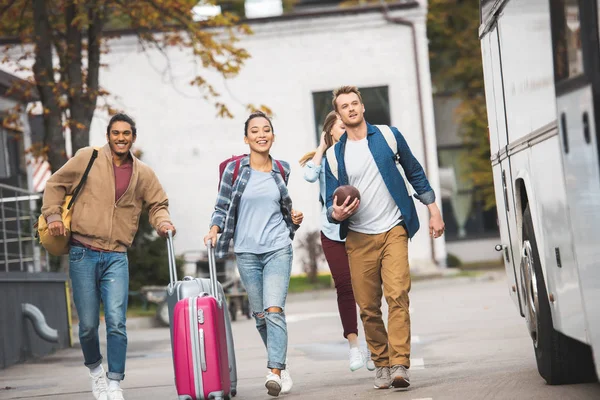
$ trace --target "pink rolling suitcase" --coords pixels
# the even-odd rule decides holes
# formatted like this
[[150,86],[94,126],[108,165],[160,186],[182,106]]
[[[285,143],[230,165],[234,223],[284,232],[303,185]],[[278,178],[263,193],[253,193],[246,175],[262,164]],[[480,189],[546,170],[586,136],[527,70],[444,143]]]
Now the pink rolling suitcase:
[[175,306],[173,318],[173,352],[176,388],[179,400],[202,400],[206,399],[223,400],[231,398],[231,385],[223,304],[225,299],[221,297],[217,284],[214,254],[214,248],[209,245],[208,252],[211,286],[211,293],[201,293],[200,295],[181,299]]

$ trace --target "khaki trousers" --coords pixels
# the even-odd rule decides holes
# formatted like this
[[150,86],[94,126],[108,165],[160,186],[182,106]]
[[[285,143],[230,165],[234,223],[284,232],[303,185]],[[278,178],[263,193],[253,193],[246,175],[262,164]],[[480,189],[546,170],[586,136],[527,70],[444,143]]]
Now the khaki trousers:
[[[403,226],[399,225],[387,232],[375,235],[349,231],[346,241],[346,247],[348,255],[354,296],[360,309],[360,314],[364,327],[366,340],[374,363],[379,367],[401,365],[410,368],[410,336],[409,293],[411,284],[408,259],[408,236]],[[384,325],[381,309],[382,288],[388,307],[388,333]]]

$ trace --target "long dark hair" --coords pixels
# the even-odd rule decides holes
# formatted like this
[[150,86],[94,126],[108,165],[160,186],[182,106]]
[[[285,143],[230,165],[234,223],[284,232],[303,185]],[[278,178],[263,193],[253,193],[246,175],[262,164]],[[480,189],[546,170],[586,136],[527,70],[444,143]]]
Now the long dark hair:
[[[328,150],[333,144],[333,138],[331,134],[331,131],[337,121],[338,117],[336,111],[331,111],[326,117],[323,126],[323,131],[325,134],[325,140]],[[310,160],[314,157],[316,151],[312,151],[305,154],[299,161],[300,165],[303,166]]]

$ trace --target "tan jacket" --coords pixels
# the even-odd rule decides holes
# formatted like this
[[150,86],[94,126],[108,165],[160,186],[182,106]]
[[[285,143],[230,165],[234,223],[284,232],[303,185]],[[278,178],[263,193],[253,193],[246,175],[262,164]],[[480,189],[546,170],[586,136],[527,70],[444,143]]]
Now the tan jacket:
[[[115,183],[112,154],[108,144],[101,148],[86,181],[73,206],[71,227],[73,238],[85,244],[107,251],[124,252],[131,245],[138,228],[139,219],[143,205],[148,208],[150,222],[157,231],[164,223],[171,223],[168,208],[168,198],[152,169],[132,155],[133,159],[133,168],[129,187],[119,200],[115,202]],[[61,220],[63,200],[66,194],[72,194],[81,179],[93,152],[93,147],[87,147],[79,150],[64,166],[54,173],[47,182],[43,198],[42,212],[48,223]]]

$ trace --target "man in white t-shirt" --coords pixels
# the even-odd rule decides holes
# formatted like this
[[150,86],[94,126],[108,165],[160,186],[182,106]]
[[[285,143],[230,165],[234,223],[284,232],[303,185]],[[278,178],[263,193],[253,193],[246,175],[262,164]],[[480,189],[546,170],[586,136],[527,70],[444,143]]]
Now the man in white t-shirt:
[[[399,168],[400,165],[407,179],[416,192],[415,197],[428,207],[430,214],[429,230],[432,237],[440,237],[444,231],[444,223],[439,209],[435,202],[435,195],[420,164],[413,155],[401,133],[395,127],[389,127],[398,147],[394,153],[384,135],[378,127],[368,124],[364,119],[364,107],[360,93],[355,86],[345,86],[333,91],[333,105],[346,127],[346,132],[327,156],[326,169],[326,183],[328,218],[331,222],[340,224],[340,237],[345,238],[355,298],[359,307],[371,356],[376,368],[375,389],[383,389],[392,387],[405,388],[410,385],[408,370],[410,366],[410,327],[409,304],[410,276],[408,258],[408,240],[419,230],[419,222],[414,204]],[[348,198],[340,207],[333,195],[335,189],[342,185],[354,185],[361,193],[361,200],[356,199],[350,203]],[[387,333],[383,322],[381,308],[382,287],[389,309]]]

